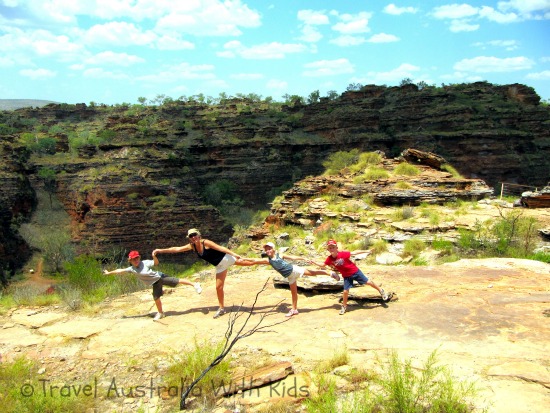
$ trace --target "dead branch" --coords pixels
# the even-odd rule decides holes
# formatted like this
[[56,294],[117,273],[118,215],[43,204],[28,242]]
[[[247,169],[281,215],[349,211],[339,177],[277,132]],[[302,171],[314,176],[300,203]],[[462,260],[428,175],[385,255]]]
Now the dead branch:
[[275,314],[275,309],[282,301],[279,302],[266,312],[261,315],[257,323],[246,332],[245,329],[253,313],[260,294],[265,291],[270,278],[268,278],[260,291],[257,292],[255,299],[242,325],[234,332],[237,320],[247,312],[242,311],[243,303],[238,307],[236,312],[229,313],[228,326],[225,335],[225,342],[220,354],[214,358],[214,359],[188,387],[181,397],[180,404],[180,410],[186,409],[186,400],[188,396],[197,383],[214,367],[220,363],[227,355],[238,340],[248,337],[258,332],[271,332],[270,328],[288,321],[288,318],[282,321],[275,322],[268,325],[262,325],[265,319],[270,316]]

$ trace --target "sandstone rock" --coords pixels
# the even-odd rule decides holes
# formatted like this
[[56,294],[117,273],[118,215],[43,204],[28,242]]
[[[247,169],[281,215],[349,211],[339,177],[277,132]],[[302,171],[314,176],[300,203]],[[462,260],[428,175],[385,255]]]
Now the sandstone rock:
[[490,376],[505,377],[515,377],[527,381],[540,384],[550,389],[550,372],[546,366],[524,361],[518,361],[516,362],[510,362],[493,366],[488,369],[487,374]]
[[401,257],[397,255],[392,253],[387,252],[385,253],[377,254],[375,258],[376,262],[379,264],[386,265],[390,265],[399,263],[403,260],[402,259]]
[[[297,279],[297,284],[298,288],[306,290],[342,290],[343,281],[336,281],[329,276],[306,276]],[[273,284],[278,287],[288,288],[288,280],[285,278],[277,274],[277,275],[273,277]]]
[[281,362],[276,364],[267,366],[245,375],[233,377],[230,383],[217,389],[216,393],[225,396],[241,392],[275,382],[285,378],[294,371],[290,362]]
[[20,324],[33,328],[39,328],[65,318],[66,318],[66,314],[61,312],[37,312],[33,310],[21,309],[13,312],[11,317],[14,322]]

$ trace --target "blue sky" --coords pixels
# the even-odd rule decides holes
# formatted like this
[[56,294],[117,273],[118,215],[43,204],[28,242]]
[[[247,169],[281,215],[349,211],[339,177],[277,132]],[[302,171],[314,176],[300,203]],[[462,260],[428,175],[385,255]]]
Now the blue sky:
[[150,99],[163,95],[175,98],[199,94],[216,97],[222,92],[229,95],[254,93],[280,101],[285,94],[307,96],[317,89],[323,97],[330,89],[341,93],[352,83],[396,86],[405,78],[437,85],[485,80],[498,84],[521,83],[534,87],[543,100],[550,99],[550,0],[454,1],[306,0],[0,0],[0,99],[43,99],[69,103],[137,103],[140,96]]

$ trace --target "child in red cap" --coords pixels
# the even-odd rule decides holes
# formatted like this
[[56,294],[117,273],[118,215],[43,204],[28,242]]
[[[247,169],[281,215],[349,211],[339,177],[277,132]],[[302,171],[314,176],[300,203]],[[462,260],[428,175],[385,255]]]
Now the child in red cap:
[[160,264],[156,255],[153,251],[153,260],[141,260],[140,255],[138,251],[131,251],[128,256],[128,260],[132,266],[122,269],[116,269],[112,271],[104,270],[105,275],[128,273],[135,273],[144,283],[153,287],[153,297],[158,311],[154,318],[154,322],[165,316],[160,298],[163,294],[163,286],[166,285],[171,287],[175,287],[180,284],[193,286],[198,294],[202,293],[202,289],[199,283],[193,283],[184,279],[170,277],[159,271],[153,271],[151,267]]
[[350,259],[351,256],[366,252],[364,251],[356,251],[352,252],[348,251],[339,251],[337,242],[332,239],[326,242],[327,248],[330,254],[322,266],[312,261],[312,263],[321,267],[328,266],[341,273],[344,280],[344,286],[342,306],[339,314],[342,315],[346,312],[349,292],[349,289],[353,287],[353,282],[355,281],[360,285],[368,285],[378,291],[385,302],[389,299],[388,294],[381,288],[373,282],[368,279],[363,273]]

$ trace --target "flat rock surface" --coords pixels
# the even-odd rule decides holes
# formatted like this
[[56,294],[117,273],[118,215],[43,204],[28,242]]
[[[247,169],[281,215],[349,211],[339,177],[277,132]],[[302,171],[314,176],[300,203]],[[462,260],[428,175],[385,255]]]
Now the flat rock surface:
[[[420,364],[436,349],[440,363],[449,367],[457,377],[476,381],[479,388],[478,405],[493,413],[532,412],[540,413],[550,411],[550,316],[550,266],[536,261],[507,259],[464,260],[439,266],[358,266],[373,280],[398,298],[388,303],[358,298],[352,299],[345,315],[339,316],[341,290],[319,291],[300,290],[298,305],[300,313],[283,323],[270,328],[268,332],[254,334],[239,341],[233,350],[268,354],[276,360],[290,362],[297,376],[312,370],[317,362],[330,359],[337,350],[346,349],[351,357],[350,365],[377,370],[390,351],[395,349],[402,359],[412,358]],[[95,314],[65,312],[61,318],[59,312],[46,308],[32,308],[37,314],[27,315],[30,309],[20,308],[0,318],[0,352],[5,360],[22,354],[39,359],[50,376],[78,370],[82,379],[100,372],[123,375],[136,362],[142,381],[160,380],[168,357],[187,351],[199,339],[222,339],[227,329],[228,314],[213,320],[217,305],[213,272],[203,283],[203,293],[198,295],[188,286],[177,287],[162,298],[167,317],[153,323],[154,306],[148,290],[105,302]],[[266,266],[230,270],[226,282],[226,307],[249,309],[265,282],[277,274]],[[265,319],[265,323],[283,321],[290,306],[290,292],[285,287],[276,287],[270,279],[265,291],[260,293],[251,325],[274,307],[276,313]],[[367,298],[377,296],[371,287],[356,288]],[[114,409],[124,399],[110,398]],[[38,322],[26,322],[34,316]]]

